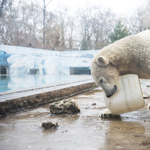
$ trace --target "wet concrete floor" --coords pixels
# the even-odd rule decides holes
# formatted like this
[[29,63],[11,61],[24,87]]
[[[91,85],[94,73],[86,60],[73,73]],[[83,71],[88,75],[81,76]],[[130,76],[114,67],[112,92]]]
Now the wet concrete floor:
[[[121,115],[120,118],[102,119],[98,117],[98,113],[105,108],[102,91],[98,87],[93,90],[74,97],[73,98],[80,105],[81,112],[73,115],[54,115],[50,114],[49,108],[48,104],[43,106],[21,112],[14,114],[9,115],[6,117],[0,119],[0,150],[114,150],[119,149],[128,150],[132,149],[133,150],[146,150],[150,149],[150,112],[145,108],[141,109],[137,111],[126,113]],[[58,129],[43,129],[41,126],[44,121],[51,121],[55,123],[58,122]],[[145,99],[146,104],[150,102],[149,99]],[[96,103],[96,106],[91,104]]]

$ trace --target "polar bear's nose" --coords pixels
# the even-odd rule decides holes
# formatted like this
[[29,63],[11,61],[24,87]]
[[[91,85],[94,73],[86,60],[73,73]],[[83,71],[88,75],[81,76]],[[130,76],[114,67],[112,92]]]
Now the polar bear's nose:
[[107,98],[109,98],[113,95],[106,95]]

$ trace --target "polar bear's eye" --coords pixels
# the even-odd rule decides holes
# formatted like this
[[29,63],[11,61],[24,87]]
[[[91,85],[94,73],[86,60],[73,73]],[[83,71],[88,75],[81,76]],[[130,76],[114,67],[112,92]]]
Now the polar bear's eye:
[[100,83],[103,83],[103,79],[100,79]]

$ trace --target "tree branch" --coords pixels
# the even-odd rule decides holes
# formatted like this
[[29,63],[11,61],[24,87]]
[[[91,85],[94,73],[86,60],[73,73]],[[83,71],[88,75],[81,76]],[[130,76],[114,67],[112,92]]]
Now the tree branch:
[[36,1],[40,7],[43,12],[43,9],[39,3],[37,2],[39,1]]
[[53,0],[48,1],[50,2],[44,7],[46,8],[52,1]]
[[18,5],[16,13],[18,13],[19,8],[21,1],[22,0],[20,0],[18,4]]
[[0,8],[0,19],[2,15],[2,10],[5,2],[5,5],[7,1],[6,0],[2,0]]

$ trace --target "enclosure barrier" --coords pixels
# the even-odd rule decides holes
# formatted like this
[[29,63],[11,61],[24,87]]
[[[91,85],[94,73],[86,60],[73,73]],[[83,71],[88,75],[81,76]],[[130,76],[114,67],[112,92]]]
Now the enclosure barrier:
[[0,114],[1,116],[5,116],[6,114],[13,113],[17,112],[24,109],[28,109],[34,107],[49,103],[56,101],[57,101],[71,97],[81,93],[86,92],[96,87],[96,84],[92,81],[93,82],[82,83],[76,84],[78,83],[71,85],[73,86],[67,87],[68,86],[55,90],[57,89],[51,90],[47,92],[40,93],[27,96],[19,97],[20,98],[11,99],[0,102]]

